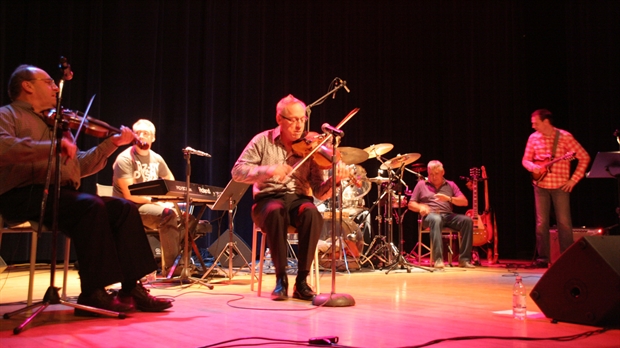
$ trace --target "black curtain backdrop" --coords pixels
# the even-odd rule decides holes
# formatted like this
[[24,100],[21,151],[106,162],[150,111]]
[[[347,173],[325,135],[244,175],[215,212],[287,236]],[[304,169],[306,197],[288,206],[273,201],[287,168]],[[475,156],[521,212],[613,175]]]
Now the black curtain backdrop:
[[[404,153],[420,153],[422,164],[437,158],[445,164],[447,178],[456,181],[471,200],[471,194],[458,176],[468,176],[470,167],[487,167],[490,203],[497,214],[500,258],[533,258],[535,241],[533,196],[528,174],[519,163],[531,129],[530,113],[543,106],[556,114],[556,126],[572,132],[594,159],[597,152],[619,150],[613,132],[620,127],[620,20],[620,1],[343,1],[132,1],[122,0],[63,1],[1,0],[0,5],[0,99],[3,105],[9,103],[6,89],[11,72],[20,64],[34,64],[58,78],[58,57],[66,55],[76,76],[65,85],[63,106],[82,111],[93,94],[97,95],[90,114],[116,127],[132,125],[138,118],[150,118],[158,128],[154,150],[164,156],[178,180],[185,180],[185,163],[181,149],[188,146],[213,154],[211,158],[192,156],[191,182],[225,187],[230,179],[230,169],[248,141],[258,132],[275,126],[275,103],[289,92],[310,104],[328,91],[329,84],[336,76],[346,80],[351,92],[340,91],[312,110],[310,127],[318,132],[323,123],[337,124],[353,107],[362,108],[342,129],[346,132],[341,145],[362,148],[379,143],[393,143],[394,149],[384,156],[389,159]],[[617,183],[612,179],[583,179],[572,193],[573,225],[605,227],[617,224]],[[237,234],[251,242],[251,195],[248,189],[234,221]],[[111,184],[113,156],[105,170],[83,181],[82,191],[94,192],[94,183]],[[403,221],[408,252],[415,242],[415,214],[411,213]],[[214,221],[214,232],[226,230],[227,218],[216,223],[221,213],[208,211],[204,217]],[[373,158],[361,164],[372,178],[377,175],[379,162]],[[101,139],[83,135],[78,139],[81,149],[96,145]],[[415,176],[405,172],[404,179],[412,189],[416,182]],[[368,207],[376,198],[375,184],[366,198]]]

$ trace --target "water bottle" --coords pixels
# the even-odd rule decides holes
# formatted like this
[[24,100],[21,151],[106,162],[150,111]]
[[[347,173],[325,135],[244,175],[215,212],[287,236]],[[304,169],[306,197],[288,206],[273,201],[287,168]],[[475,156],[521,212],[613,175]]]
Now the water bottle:
[[272,266],[272,262],[270,250],[269,248],[266,248],[264,256],[264,269],[270,269]]
[[515,319],[524,320],[526,317],[526,290],[524,284],[523,286],[522,278],[519,274],[516,278],[516,281],[513,287],[513,316]]

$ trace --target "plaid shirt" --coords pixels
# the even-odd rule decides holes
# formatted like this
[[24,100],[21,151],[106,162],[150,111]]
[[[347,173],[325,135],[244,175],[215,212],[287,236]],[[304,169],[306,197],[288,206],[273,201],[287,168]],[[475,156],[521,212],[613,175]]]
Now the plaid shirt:
[[[555,154],[553,154],[553,158],[558,158],[564,156],[568,152],[576,152],[575,158],[578,160],[578,164],[572,176],[570,174],[570,161],[564,160],[555,163],[548,168],[548,172],[544,178],[539,182],[533,181],[534,184],[542,188],[549,189],[558,189],[570,179],[577,182],[584,177],[590,158],[588,154],[569,132],[559,129],[553,128],[561,133],[558,142]],[[546,136],[537,131],[530,135],[526,147],[523,157],[523,166],[532,173],[535,162],[542,161],[546,161],[550,159],[556,132],[554,131],[551,136]]]

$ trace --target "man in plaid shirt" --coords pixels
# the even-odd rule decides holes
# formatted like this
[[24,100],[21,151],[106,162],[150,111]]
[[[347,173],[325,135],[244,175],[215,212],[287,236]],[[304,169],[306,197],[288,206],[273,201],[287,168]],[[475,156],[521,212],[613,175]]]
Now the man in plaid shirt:
[[[551,202],[553,202],[558,230],[558,236],[560,247],[562,253],[573,243],[572,224],[570,209],[570,193],[579,180],[583,178],[591,157],[569,132],[554,127],[552,123],[552,113],[546,109],[540,109],[533,112],[531,116],[532,128],[536,130],[529,137],[522,160],[522,165],[536,177],[542,175],[542,177],[532,181],[534,188],[536,216],[536,245],[538,257],[533,266],[545,269],[549,264],[550,247],[549,228]],[[564,157],[573,158],[572,153],[578,161],[577,167],[571,176],[570,171],[570,163],[569,159],[558,161],[550,165],[544,166],[550,161]]]

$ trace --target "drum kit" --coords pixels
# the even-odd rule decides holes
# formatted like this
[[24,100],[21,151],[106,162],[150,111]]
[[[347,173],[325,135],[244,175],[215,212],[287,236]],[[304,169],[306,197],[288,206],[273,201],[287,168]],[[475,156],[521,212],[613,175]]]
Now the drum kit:
[[[362,149],[351,147],[339,147],[342,162],[348,166],[350,174],[348,178],[342,181],[335,203],[327,201],[317,204],[324,217],[325,223],[318,247],[322,254],[321,260],[331,260],[332,245],[331,236],[331,216],[334,211],[338,220],[335,235],[337,240],[333,249],[349,272],[349,259],[358,269],[367,264],[374,269],[394,266],[414,266],[404,264],[404,259],[398,249],[402,250],[402,218],[404,214],[398,215],[407,205],[409,192],[402,177],[405,170],[417,175],[419,180],[425,179],[420,173],[426,171],[426,166],[417,164],[410,169],[405,167],[421,158],[420,153],[408,153],[388,159],[381,157],[395,147],[388,143],[381,143]],[[388,173],[387,177],[379,176],[368,179],[367,171],[359,164],[373,157],[381,162],[379,173]],[[378,198],[370,208],[366,207],[365,198],[372,188],[372,184],[377,184]],[[393,218],[399,224],[400,234],[400,244],[398,248],[393,242]],[[376,220],[378,220],[376,233],[373,235],[371,227],[371,212],[377,208]]]

